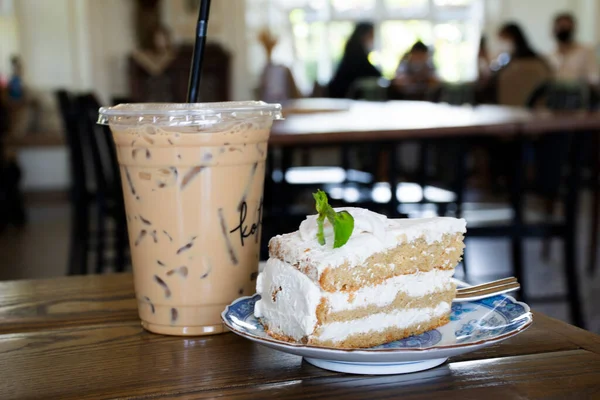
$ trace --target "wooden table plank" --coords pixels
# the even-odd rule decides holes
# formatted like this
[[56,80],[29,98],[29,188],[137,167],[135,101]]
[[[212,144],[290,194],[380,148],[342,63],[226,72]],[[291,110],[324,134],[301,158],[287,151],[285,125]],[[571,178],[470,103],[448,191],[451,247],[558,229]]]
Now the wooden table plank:
[[137,307],[133,290],[132,274],[109,274],[111,275],[68,277],[39,280],[29,280],[0,282],[0,333],[20,332],[69,326],[75,326],[138,320]]
[[[255,344],[231,333],[216,336],[189,338],[154,335],[143,330],[137,322],[92,326],[0,335],[0,375],[7,384],[0,386],[0,398],[87,398],[140,397],[160,394],[173,396],[204,391],[230,389],[260,385],[269,390],[274,385],[294,385],[294,381],[306,382],[317,378],[342,376],[335,373],[319,369],[303,362],[300,357],[286,354]],[[453,364],[468,361],[479,368],[488,364],[487,360],[546,354],[572,354],[583,351],[577,341],[580,332],[564,332],[563,323],[538,315],[532,327],[523,334],[503,343],[452,359]],[[589,355],[600,359],[597,354],[585,351]],[[551,358],[555,364],[564,363]],[[585,338],[583,344],[591,341]],[[320,382],[329,385],[329,381]]]
[[65,136],[63,132],[59,131],[46,131],[44,132],[29,132],[19,137],[11,136],[7,136],[3,139],[3,143],[6,147],[27,148],[52,147],[62,147],[66,145]]
[[521,131],[525,134],[542,134],[556,132],[596,131],[600,130],[600,112],[572,111],[555,111],[553,112],[545,110],[533,112],[529,118],[521,124]]
[[561,338],[552,339],[553,342],[563,341],[567,341],[578,347],[600,355],[600,336],[591,332],[538,313],[534,313],[536,329],[542,332],[551,334],[553,337],[557,335],[561,337]]
[[[347,109],[335,113],[327,112],[306,114],[288,115],[285,120],[275,122],[269,144],[276,146],[291,146],[340,144],[350,142],[366,142],[408,139],[454,137],[476,135],[489,135],[511,137],[520,132],[526,134],[539,134],[560,131],[579,131],[600,130],[600,112],[554,112],[546,110],[531,111],[523,108],[491,105],[484,105],[471,107],[455,106],[425,102],[401,101],[376,102],[354,101],[346,101]],[[300,108],[310,109],[311,100],[305,100]],[[316,110],[320,104],[328,99],[320,99],[315,102]]]
[[188,338],[161,336],[146,332],[137,324],[115,324],[111,326],[93,326],[60,330],[48,330],[43,332],[0,335],[0,373],[3,383],[0,387],[0,399],[27,398],[96,399],[134,396],[148,396],[160,393],[171,394],[274,382],[325,376],[336,374],[303,363],[300,357],[288,355],[253,344],[231,333],[208,337]]
[[158,397],[162,399],[200,399],[222,397],[229,399],[284,399],[340,398],[345,400],[370,398],[433,399],[507,399],[520,398],[524,399],[549,398],[591,399],[600,397],[600,387],[598,380],[600,373],[600,357],[587,351],[573,351],[464,362],[452,362],[427,371],[412,374],[378,377],[340,375],[333,377],[323,377],[260,385],[251,388],[239,387],[224,390],[180,394]]
[[274,124],[269,144],[278,146],[320,144],[339,144],[345,142],[376,141],[415,138],[449,137],[487,134],[491,135],[512,136],[516,134],[520,124],[529,120],[533,115],[525,109],[489,105],[473,107],[462,107],[424,102],[392,101],[383,103],[354,101],[348,111],[302,115],[291,115],[283,121],[278,121]]

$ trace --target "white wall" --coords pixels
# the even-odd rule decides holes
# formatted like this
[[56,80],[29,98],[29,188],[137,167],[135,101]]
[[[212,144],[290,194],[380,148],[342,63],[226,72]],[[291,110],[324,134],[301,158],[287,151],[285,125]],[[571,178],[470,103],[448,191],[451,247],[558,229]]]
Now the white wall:
[[71,22],[72,8],[69,0],[55,0],[51,2],[42,2],[35,0],[18,0],[16,4],[19,26],[22,56],[25,61],[25,79],[30,85],[39,89],[51,89],[62,86],[67,86],[73,84],[73,54],[71,46]]
[[11,74],[10,57],[14,54],[18,54],[19,50],[18,25],[16,16],[13,11],[10,9],[0,16],[0,76],[7,78]]
[[58,191],[68,190],[70,182],[68,159],[68,150],[64,147],[39,148],[29,147],[19,151],[17,159],[22,171],[21,189],[25,191],[39,191],[43,190]]
[[[20,51],[25,62],[27,83],[35,90],[49,92],[62,87],[76,91],[93,90],[107,103],[113,96],[126,96],[128,92],[126,68],[127,55],[135,48],[135,42],[133,21],[134,2],[127,0],[54,0],[50,1],[30,0],[15,0],[20,40]],[[250,99],[250,87],[246,79],[247,63],[246,55],[245,0],[219,0],[212,2],[209,29],[209,40],[221,43],[233,56],[232,76],[233,99]],[[175,13],[169,11],[182,4],[182,0],[164,0],[165,12],[165,24],[170,27],[180,22]],[[184,41],[194,37],[195,27],[194,23],[179,28],[180,34],[176,39]]]
[[90,62],[88,67],[91,72],[92,82],[90,89],[94,90],[103,102],[109,103],[115,96],[126,97],[129,91],[127,79],[127,57],[135,47],[135,34],[133,21],[135,1],[111,0],[94,1],[88,0],[87,18],[89,35],[89,58]]
[[25,0],[15,0],[15,7],[19,44],[19,51],[24,63],[25,82],[40,102],[43,110],[40,125],[43,130],[52,131],[60,129],[61,125],[53,93],[60,88],[68,88],[72,90],[84,90],[91,87],[93,83],[91,79],[87,54],[88,49],[86,21],[87,0],[55,0],[51,1]]

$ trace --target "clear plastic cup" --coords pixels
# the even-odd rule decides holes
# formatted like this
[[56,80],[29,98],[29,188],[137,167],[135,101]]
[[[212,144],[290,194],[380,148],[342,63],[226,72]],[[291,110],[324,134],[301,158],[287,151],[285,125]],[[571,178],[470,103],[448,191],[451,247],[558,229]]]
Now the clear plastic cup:
[[109,125],[116,145],[122,180],[138,309],[143,327],[152,332],[170,335],[209,335],[223,332],[220,315],[224,308],[237,297],[253,294],[258,270],[264,181],[268,139],[273,120],[281,118],[281,105],[258,102],[228,102],[196,104],[125,104],[101,109],[98,123]]

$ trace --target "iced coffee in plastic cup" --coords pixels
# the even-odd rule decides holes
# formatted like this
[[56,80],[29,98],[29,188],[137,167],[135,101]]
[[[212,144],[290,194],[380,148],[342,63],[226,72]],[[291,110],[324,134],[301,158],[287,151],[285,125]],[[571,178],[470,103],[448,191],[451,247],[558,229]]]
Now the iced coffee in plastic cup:
[[253,294],[259,259],[264,176],[268,140],[273,120],[281,118],[280,105],[260,102],[227,102],[196,104],[125,104],[100,110],[99,123],[109,125],[116,145],[122,180],[138,309],[143,327],[152,332],[173,335],[204,335],[223,332],[220,315],[226,305],[240,296]]

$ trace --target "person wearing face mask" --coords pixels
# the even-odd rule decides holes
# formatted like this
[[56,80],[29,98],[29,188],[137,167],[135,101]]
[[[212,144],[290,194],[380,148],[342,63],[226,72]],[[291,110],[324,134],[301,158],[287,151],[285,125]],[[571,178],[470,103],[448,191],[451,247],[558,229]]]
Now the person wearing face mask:
[[574,80],[586,82],[592,85],[598,85],[600,82],[600,72],[599,65],[593,50],[576,42],[575,38],[576,24],[575,18],[570,13],[563,13],[555,17],[553,31],[557,43],[557,47],[554,53],[550,55],[549,60],[554,72],[555,79],[572,81]]
[[541,59],[531,47],[522,29],[515,23],[510,22],[503,25],[498,32],[498,48],[500,52],[509,55],[510,60],[523,59]]
[[381,77],[381,73],[376,67],[372,65],[368,59],[369,52],[373,49],[374,37],[374,28],[373,24],[366,22],[357,24],[352,34],[346,43],[344,53],[333,78],[328,86],[328,93],[329,97],[338,98],[345,98],[348,94],[350,88],[355,81],[362,78],[377,77]]
[[417,100],[424,98],[431,87],[436,85],[439,81],[433,63],[432,63],[428,47],[422,41],[417,41],[411,48],[409,52],[402,57],[397,68],[395,79],[392,82],[394,88],[401,94],[400,98]]

